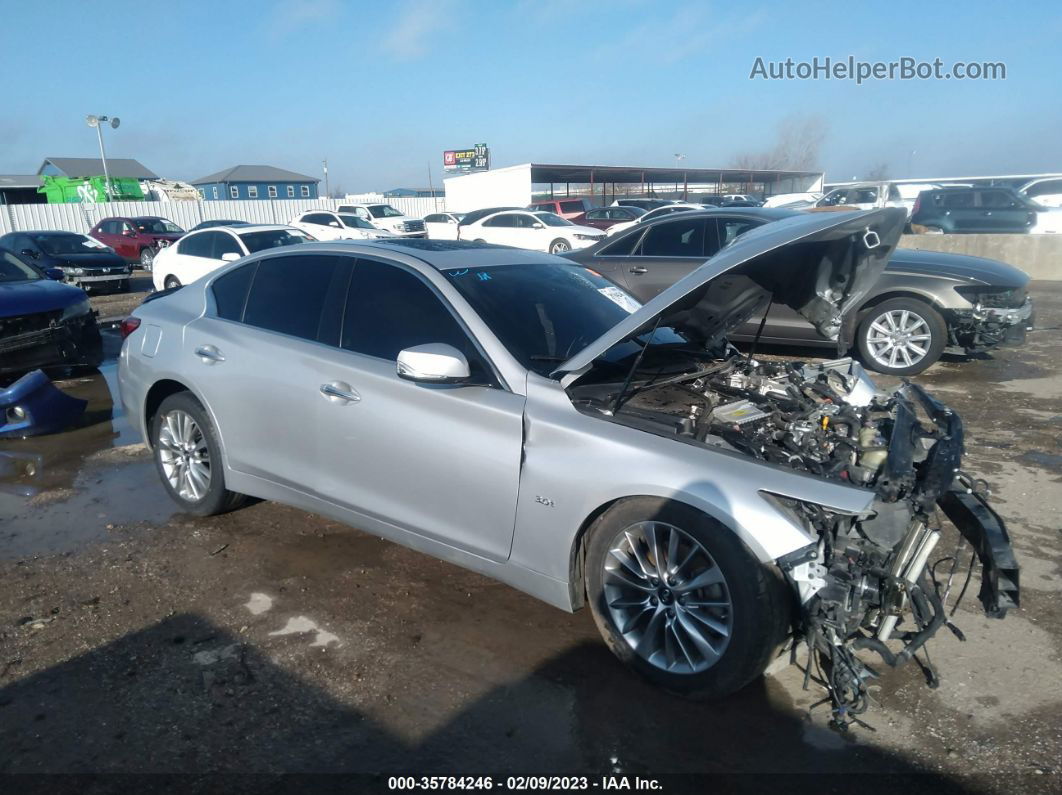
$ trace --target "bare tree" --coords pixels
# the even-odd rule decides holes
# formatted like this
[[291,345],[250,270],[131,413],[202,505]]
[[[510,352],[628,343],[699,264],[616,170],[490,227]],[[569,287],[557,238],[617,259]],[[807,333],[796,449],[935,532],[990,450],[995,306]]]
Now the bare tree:
[[809,170],[817,166],[822,145],[828,132],[828,125],[823,116],[815,115],[790,114],[779,122],[776,143],[769,149],[759,152],[741,154],[734,159],[733,167],[744,170]]
[[867,181],[886,181],[889,177],[889,166],[887,162],[882,162],[867,172],[866,177]]

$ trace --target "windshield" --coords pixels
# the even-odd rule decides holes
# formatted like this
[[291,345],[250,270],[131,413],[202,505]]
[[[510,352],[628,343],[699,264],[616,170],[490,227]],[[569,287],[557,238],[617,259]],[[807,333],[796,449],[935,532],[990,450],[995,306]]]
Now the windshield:
[[106,252],[108,248],[94,239],[79,234],[66,234],[64,235],[39,235],[31,236],[35,243],[47,254],[51,256],[61,256],[66,255],[99,253]]
[[180,233],[184,231],[175,224],[165,219],[149,218],[136,219],[136,224],[139,231],[143,232],[159,234],[168,233]]
[[37,269],[23,262],[10,252],[0,250],[0,282],[27,281],[41,280],[42,275]]
[[[633,297],[592,270],[574,264],[537,263],[508,265],[479,269],[461,269],[443,272],[518,362],[530,370],[546,377],[559,365],[641,306]],[[613,347],[603,359],[612,362],[620,362],[640,350],[640,345],[632,340]],[[660,327],[653,336],[654,345],[687,345],[686,339],[670,329]]]
[[354,215],[340,214],[338,217],[344,225],[351,228],[368,229],[375,229],[371,223]]
[[572,222],[554,213],[542,211],[543,212],[535,212],[534,215],[542,221],[545,225],[554,227],[574,225]]
[[370,205],[368,209],[370,213],[374,218],[387,217],[399,217],[403,215],[400,211],[389,205],[383,204],[385,205]]
[[311,238],[296,230],[281,229],[246,233],[239,235],[250,254],[267,249],[308,242]]

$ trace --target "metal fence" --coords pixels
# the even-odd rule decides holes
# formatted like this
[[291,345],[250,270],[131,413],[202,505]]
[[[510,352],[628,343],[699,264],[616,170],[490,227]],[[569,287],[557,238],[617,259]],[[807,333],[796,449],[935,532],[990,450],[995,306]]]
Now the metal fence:
[[[38,230],[62,230],[86,234],[101,218],[110,217],[162,216],[187,230],[205,220],[222,219],[268,224],[282,224],[290,222],[297,214],[310,209],[333,209],[352,200],[320,199],[288,199],[284,200],[241,200],[144,202],[112,202],[104,204],[33,204],[0,206],[0,235],[15,231]],[[417,218],[436,210],[436,201],[442,210],[442,200],[419,198],[375,199],[371,202],[388,203],[409,216]]]

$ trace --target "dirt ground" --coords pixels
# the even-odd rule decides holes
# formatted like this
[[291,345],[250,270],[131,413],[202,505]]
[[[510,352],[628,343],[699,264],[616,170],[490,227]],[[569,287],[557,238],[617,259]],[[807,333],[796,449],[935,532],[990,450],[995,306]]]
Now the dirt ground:
[[[837,774],[832,789],[878,789],[881,774],[936,774],[913,779],[916,788],[1004,792],[1057,789],[1062,757],[1062,544],[1059,537],[1062,467],[1058,430],[1062,415],[1062,283],[1036,283],[1037,327],[1025,345],[974,358],[948,357],[917,380],[963,414],[967,432],[966,469],[988,480],[997,510],[1007,519],[1022,570],[1022,607],[1000,622],[979,614],[976,577],[955,620],[967,642],[943,630],[929,647],[943,682],[931,691],[915,666],[884,674],[865,728],[844,737],[828,730],[826,708],[808,712],[822,691],[802,689],[802,673],[793,666],[718,704],[694,704],[651,688],[621,666],[605,649],[586,611],[569,616],[505,586],[325,519],[272,503],[260,503],[225,516],[201,520],[177,513],[159,483],[151,460],[113,402],[114,360],[96,374],[61,384],[91,401],[82,427],[61,435],[0,444],[0,568],[0,773],[358,773],[383,789],[388,773],[614,775],[714,774],[733,788],[757,789],[773,774]],[[117,297],[95,299],[103,317],[125,313]],[[769,778],[769,787],[821,779]],[[767,355],[802,356],[817,352],[771,349]],[[665,778],[674,791],[696,779]]]

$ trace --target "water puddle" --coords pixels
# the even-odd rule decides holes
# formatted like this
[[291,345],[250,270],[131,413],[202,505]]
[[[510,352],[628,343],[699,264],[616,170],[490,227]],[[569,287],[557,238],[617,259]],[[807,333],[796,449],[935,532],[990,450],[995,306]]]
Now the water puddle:
[[139,521],[162,521],[177,512],[158,479],[154,465],[137,432],[126,419],[117,400],[116,362],[106,362],[99,371],[82,377],[54,381],[65,393],[89,401],[84,415],[76,426],[64,432],[20,440],[0,439],[0,558],[15,559],[44,554],[58,554],[74,551],[91,542],[104,539],[118,525]]

